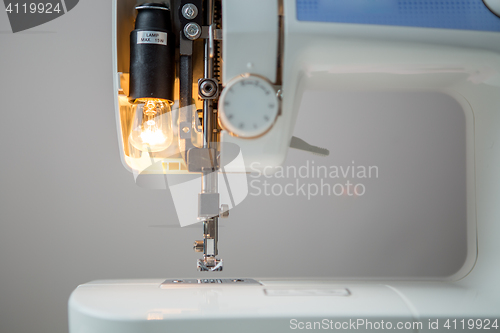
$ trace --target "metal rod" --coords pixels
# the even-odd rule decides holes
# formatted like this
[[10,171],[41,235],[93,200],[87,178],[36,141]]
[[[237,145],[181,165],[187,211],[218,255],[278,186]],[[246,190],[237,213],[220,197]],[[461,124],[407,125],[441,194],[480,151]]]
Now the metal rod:
[[[203,111],[204,127],[204,148],[210,148],[213,138],[213,101],[208,99],[204,101]],[[205,78],[213,79],[213,57],[210,57],[210,41],[211,40],[207,39],[203,42],[205,43],[204,58],[204,74]],[[207,0],[207,19],[206,17],[207,25],[211,28],[214,20],[213,16],[214,12],[214,4],[213,0]]]
[[[204,220],[204,257],[215,257],[218,253],[218,217],[213,217]],[[213,148],[217,149],[217,147],[213,147],[214,131],[214,124],[213,101],[206,99],[203,104],[203,147],[208,149]],[[218,184],[217,180],[218,172],[210,171],[202,173],[202,193],[218,193]],[[205,40],[204,61],[204,74],[205,78],[213,78],[213,57],[210,57],[211,50],[210,39]],[[207,15],[206,20],[207,25],[211,27],[214,20],[214,4],[213,0],[206,0],[207,5],[206,10]],[[212,156],[212,162],[216,167],[216,156]]]

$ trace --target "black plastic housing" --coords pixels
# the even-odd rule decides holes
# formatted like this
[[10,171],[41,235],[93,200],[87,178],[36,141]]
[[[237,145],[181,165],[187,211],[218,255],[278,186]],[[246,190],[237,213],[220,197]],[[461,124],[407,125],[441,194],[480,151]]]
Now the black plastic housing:
[[[138,11],[135,24],[135,30],[131,31],[130,42],[130,94],[129,98],[132,103],[137,99],[142,98],[155,98],[173,101],[174,97],[175,75],[175,36],[172,31],[171,11],[164,4],[150,3],[146,3],[136,7]],[[141,32],[145,33],[150,32],[155,32],[166,33],[166,45],[159,43],[141,43],[138,36]]]

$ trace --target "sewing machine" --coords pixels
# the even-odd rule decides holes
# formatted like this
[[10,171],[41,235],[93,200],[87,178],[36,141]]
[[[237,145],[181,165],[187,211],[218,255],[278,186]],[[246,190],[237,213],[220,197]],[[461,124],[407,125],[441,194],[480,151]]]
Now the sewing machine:
[[[201,223],[204,239],[194,242],[194,250],[202,254],[195,267],[207,277],[191,279],[177,277],[154,280],[95,281],[78,287],[69,300],[70,332],[149,332],[206,330],[211,331],[287,331],[291,329],[352,329],[352,319],[360,330],[403,328],[412,331],[463,329],[490,327],[498,330],[500,312],[498,255],[499,211],[495,201],[500,195],[498,136],[500,125],[500,7],[496,1],[344,0],[175,0],[164,3],[137,3],[131,0],[113,1],[114,79],[117,126],[122,161],[140,187],[170,190],[181,227]],[[349,242],[342,234],[335,241],[348,249],[354,240],[362,239],[355,251],[341,255],[355,262],[323,279],[255,279],[221,276],[224,265],[218,250],[219,223],[247,197],[249,175],[254,172],[265,178],[291,168],[282,168],[293,148],[301,152],[298,161],[311,153],[323,157],[374,159],[381,168],[350,165],[343,178],[366,179],[377,190],[365,197],[366,185],[328,188],[340,204],[326,216],[359,225]],[[293,202],[309,207],[311,219],[321,219],[331,201],[314,207],[301,200]],[[393,261],[400,269],[368,260],[370,251]],[[310,137],[295,138],[293,130],[306,123]],[[291,256],[304,240],[291,238]],[[317,175],[335,170],[307,165]],[[313,258],[309,264],[312,270],[325,264]],[[385,240],[377,244],[362,245],[375,237]],[[373,178],[360,170],[377,171]],[[308,186],[308,201],[314,187]],[[355,203],[343,200],[359,197]],[[280,188],[287,193],[289,183]]]

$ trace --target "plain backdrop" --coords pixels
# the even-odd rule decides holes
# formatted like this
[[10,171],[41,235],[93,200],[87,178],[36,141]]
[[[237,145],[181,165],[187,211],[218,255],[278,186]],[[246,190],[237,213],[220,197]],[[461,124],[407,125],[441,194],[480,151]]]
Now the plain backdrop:
[[[67,331],[67,301],[71,291],[80,284],[97,279],[142,278],[183,278],[201,276],[195,270],[195,262],[199,255],[192,252],[192,242],[202,237],[201,226],[179,229],[170,193],[139,188],[120,160],[113,102],[112,66],[111,1],[82,1],[70,12],[55,20],[25,32],[12,34],[5,11],[0,11],[0,333],[61,333]],[[362,98],[344,93],[333,94],[317,92],[305,95],[296,131],[297,135],[309,142],[330,149],[331,155],[324,159],[296,151],[290,151],[287,164],[301,166],[308,162],[323,165],[378,165],[380,178],[366,180],[367,194],[361,198],[318,196],[308,200],[303,196],[251,196],[234,210],[221,227],[220,253],[225,262],[224,277],[273,277],[396,278],[440,278],[457,272],[467,255],[465,209],[465,124],[462,110],[451,98],[436,94],[425,95],[367,94]],[[270,180],[285,185],[295,179]],[[337,114],[331,112],[332,105],[337,105]]]

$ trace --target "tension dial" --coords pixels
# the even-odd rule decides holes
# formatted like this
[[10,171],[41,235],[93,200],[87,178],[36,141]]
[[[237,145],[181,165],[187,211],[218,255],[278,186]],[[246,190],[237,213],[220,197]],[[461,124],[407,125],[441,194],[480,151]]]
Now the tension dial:
[[280,110],[280,101],[273,85],[267,80],[258,76],[246,75],[237,78],[231,81],[222,92],[219,102],[219,118],[221,126],[232,135],[244,138],[253,138],[261,136],[271,129],[276,120]]

